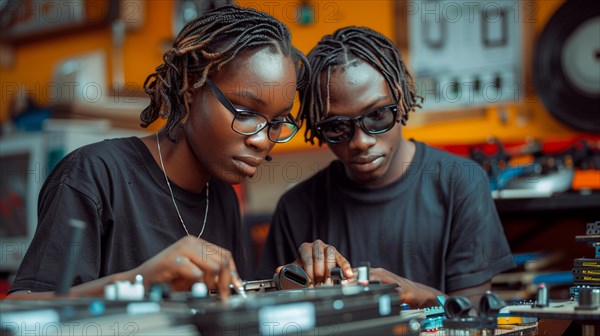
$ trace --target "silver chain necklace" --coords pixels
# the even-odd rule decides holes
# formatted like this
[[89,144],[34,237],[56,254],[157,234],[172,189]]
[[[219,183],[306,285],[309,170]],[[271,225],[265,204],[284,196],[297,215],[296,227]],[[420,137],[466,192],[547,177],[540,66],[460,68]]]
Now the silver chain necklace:
[[[170,192],[171,197],[172,201],[181,223],[187,235],[191,236],[183,220],[175,200],[173,192],[169,181],[163,161],[162,157],[160,144],[158,132],[157,131],[156,135],[159,158],[162,170],[164,174],[167,185]],[[209,206],[209,183],[207,180],[206,187],[206,206],[203,224],[202,223],[202,228],[197,238],[199,239],[202,235],[206,225]]]

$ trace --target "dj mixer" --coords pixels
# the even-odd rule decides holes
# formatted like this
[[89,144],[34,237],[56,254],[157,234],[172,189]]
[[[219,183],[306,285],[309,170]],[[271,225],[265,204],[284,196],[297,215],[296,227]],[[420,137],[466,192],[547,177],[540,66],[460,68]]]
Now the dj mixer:
[[373,285],[363,285],[320,287],[309,289],[286,290],[254,294],[249,292],[246,298],[238,296],[233,297],[225,305],[220,302],[208,303],[202,299],[189,302],[189,306],[197,312],[191,319],[203,335],[219,335],[225,331],[234,334],[249,334],[274,335],[296,333],[338,334],[342,331],[346,334],[391,334],[395,330],[402,330],[404,335],[418,334],[420,330],[419,313],[401,311],[401,304],[394,285]]
[[[238,335],[418,335],[424,332],[441,331],[449,335],[464,331],[488,334],[494,331],[499,310],[506,305],[493,293],[487,293],[480,302],[479,316],[471,316],[471,304],[465,297],[438,298],[441,306],[428,309],[412,309],[400,300],[396,284],[383,284],[368,280],[369,268],[368,263],[357,268],[358,277],[354,282],[344,278],[339,267],[332,270],[333,285],[312,287],[308,276],[301,267],[294,264],[286,265],[270,280],[245,281],[240,289],[231,286],[231,295],[227,300],[207,289],[203,283],[194,284],[189,292],[172,292],[167,284],[154,284],[145,289],[141,275],[137,276],[135,282],[116,282],[105,287],[104,299],[88,297],[68,299],[63,295],[56,299],[35,301],[31,300],[6,300],[0,303],[0,335]],[[520,335],[530,335],[521,327],[512,331]],[[500,332],[496,334],[513,334]]]
[[322,287],[310,289],[284,290],[269,292],[248,292],[245,296],[233,295],[227,300],[222,300],[214,294],[199,299],[188,293],[177,293],[170,298],[157,301],[145,300],[101,300],[93,298],[61,299],[39,301],[19,300],[7,300],[0,304],[1,321],[0,326],[2,335],[22,335],[29,334],[62,335],[100,334],[121,335],[219,335],[231,334],[256,335],[332,335],[336,334],[359,335],[372,334],[418,335],[420,330],[422,315],[414,311],[403,311],[394,285],[364,285]]

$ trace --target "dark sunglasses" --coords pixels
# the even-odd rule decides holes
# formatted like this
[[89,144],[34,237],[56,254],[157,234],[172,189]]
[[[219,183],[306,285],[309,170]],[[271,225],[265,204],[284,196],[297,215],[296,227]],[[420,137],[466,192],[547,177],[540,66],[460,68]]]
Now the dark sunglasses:
[[211,89],[213,93],[223,106],[233,114],[234,118],[232,122],[231,127],[236,133],[244,135],[253,135],[258,133],[268,126],[268,137],[270,141],[277,143],[283,143],[289,141],[298,132],[299,126],[290,113],[284,120],[274,120],[270,121],[264,116],[256,112],[248,110],[236,108],[233,104],[215,84],[211,80],[207,78],[206,83]]
[[398,109],[398,103],[383,106],[360,116],[354,117],[337,116],[320,121],[316,123],[317,129],[325,141],[332,143],[339,143],[349,141],[354,135],[356,123],[367,133],[373,135],[385,133],[391,129],[397,121]]

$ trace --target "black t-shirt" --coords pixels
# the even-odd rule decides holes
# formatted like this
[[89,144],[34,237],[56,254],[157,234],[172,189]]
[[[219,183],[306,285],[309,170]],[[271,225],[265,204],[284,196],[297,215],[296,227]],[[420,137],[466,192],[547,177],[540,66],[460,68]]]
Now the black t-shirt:
[[282,196],[276,209],[259,267],[255,274],[256,278],[271,278],[275,267],[294,261],[298,257],[297,249],[303,243],[320,239],[337,248],[355,268],[363,261],[369,261],[372,267],[382,267],[398,275],[443,291],[449,292],[482,284],[498,273],[513,268],[514,264],[489,188],[487,176],[477,163],[416,142],[416,152],[405,173],[397,180],[383,187],[372,189],[362,187],[348,178],[340,161],[334,161],[326,168],[293,188]]
[[[82,147],[65,157],[50,174],[40,193],[38,204],[38,227],[10,290],[52,291],[56,289],[63,253],[72,253],[74,246],[69,243],[69,218],[81,219],[87,224],[75,273],[73,285],[84,283],[101,277],[135,268],[186,235],[175,208],[162,171],[145,145],[138,137],[113,139]],[[246,262],[238,201],[232,187],[216,179],[211,179],[209,189],[209,207],[208,216],[202,239],[231,251],[238,266],[243,268]],[[185,190],[170,182],[177,206],[190,234],[198,236],[204,219],[206,203],[206,191],[195,193]],[[215,246],[210,246],[214,251],[219,252]],[[240,274],[244,274],[246,270],[240,269]]]

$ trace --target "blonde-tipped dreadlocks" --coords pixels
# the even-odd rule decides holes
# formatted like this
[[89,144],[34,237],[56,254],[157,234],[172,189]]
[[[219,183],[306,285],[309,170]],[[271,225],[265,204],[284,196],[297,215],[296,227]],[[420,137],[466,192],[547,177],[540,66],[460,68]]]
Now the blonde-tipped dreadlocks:
[[156,72],[148,76],[144,84],[144,89],[151,99],[150,105],[141,113],[141,126],[146,127],[160,117],[167,120],[166,128],[167,136],[172,142],[177,140],[173,133],[174,126],[188,119],[190,113],[185,93],[203,86],[207,77],[235,58],[240,51],[251,48],[269,47],[285,56],[291,56],[294,62],[302,64],[302,70],[297,83],[299,89],[305,86],[310,73],[309,66],[304,55],[291,45],[291,35],[286,26],[278,20],[268,14],[251,9],[234,6],[224,6],[209,12],[185,25],[177,37],[172,47],[163,57],[164,63],[156,68]]
[[298,119],[306,122],[305,140],[314,144],[314,138],[317,137],[320,145],[323,141],[320,137],[316,128],[316,123],[325,118],[328,111],[329,97],[322,97],[321,86],[321,74],[326,74],[326,92],[329,92],[331,67],[348,65],[353,61],[359,59],[371,65],[382,74],[394,95],[394,99],[400,103],[401,121],[404,126],[407,122],[409,112],[420,106],[416,99],[423,98],[418,96],[411,76],[407,70],[399,52],[392,42],[385,36],[366,27],[351,27],[341,28],[331,35],[324,36],[321,40],[310,52],[307,56],[310,66],[309,84],[299,90],[302,103]]

